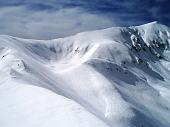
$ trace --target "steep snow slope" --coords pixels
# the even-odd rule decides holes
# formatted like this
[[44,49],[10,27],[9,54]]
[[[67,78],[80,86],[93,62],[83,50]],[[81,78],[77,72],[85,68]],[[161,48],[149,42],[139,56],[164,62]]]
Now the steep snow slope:
[[100,127],[170,127],[170,93],[170,51],[169,47],[170,41],[170,29],[167,27],[156,22],[152,22],[141,26],[123,27],[115,27],[102,30],[80,33],[74,36],[50,40],[32,40],[22,39],[5,35],[0,35],[0,100],[0,123],[3,127],[18,126],[42,126],[46,127],[53,126],[60,126],[67,127],[71,126],[84,127],[91,127],[95,126]]

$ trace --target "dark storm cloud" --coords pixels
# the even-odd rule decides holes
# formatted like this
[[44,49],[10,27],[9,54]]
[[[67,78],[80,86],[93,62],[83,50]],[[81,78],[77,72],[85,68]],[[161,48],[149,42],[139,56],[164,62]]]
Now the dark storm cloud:
[[[139,23],[143,23],[150,22],[156,20],[157,20],[164,24],[169,25],[170,25],[170,11],[169,7],[170,5],[170,1],[168,0],[96,0],[92,2],[88,1],[86,1],[82,7],[88,9],[88,10],[100,13],[104,13],[114,17],[116,14],[116,18],[117,18],[121,20],[121,23],[118,22],[118,24],[123,25],[136,25]],[[125,22],[128,21],[127,23]]]
[[98,29],[105,28],[118,25],[121,26],[137,25],[146,23],[151,22],[156,20],[166,25],[170,26],[170,11],[169,7],[170,3],[169,0],[7,0],[0,0],[0,34],[9,34],[15,36],[19,36],[19,37],[44,39],[61,37],[73,34],[82,31]]

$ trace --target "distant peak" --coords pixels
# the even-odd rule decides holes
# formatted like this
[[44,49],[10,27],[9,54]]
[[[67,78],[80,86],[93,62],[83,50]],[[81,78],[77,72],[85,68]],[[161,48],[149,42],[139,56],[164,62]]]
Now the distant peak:
[[149,27],[162,26],[166,26],[157,21],[152,21],[154,22],[151,22],[144,24],[136,26],[132,26],[132,28],[135,27],[139,28],[138,27],[146,28],[144,27]]
[[142,25],[152,25],[161,24],[157,21],[152,21],[154,22],[150,22]]
[[150,22],[149,24],[158,24],[160,22],[156,21],[152,21],[154,22]]

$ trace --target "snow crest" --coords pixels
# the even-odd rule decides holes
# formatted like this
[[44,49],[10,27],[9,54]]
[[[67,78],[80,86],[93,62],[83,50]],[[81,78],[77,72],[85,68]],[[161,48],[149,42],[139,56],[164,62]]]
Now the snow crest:
[[74,36],[50,40],[43,40],[23,39],[0,34],[0,124],[3,127],[31,127],[35,127],[39,126],[48,127],[58,126],[67,127],[95,127],[159,127],[170,127],[170,93],[170,51],[169,47],[170,41],[170,28],[157,22],[152,22],[141,26],[121,27],[115,27],[102,30],[93,31],[80,33]]

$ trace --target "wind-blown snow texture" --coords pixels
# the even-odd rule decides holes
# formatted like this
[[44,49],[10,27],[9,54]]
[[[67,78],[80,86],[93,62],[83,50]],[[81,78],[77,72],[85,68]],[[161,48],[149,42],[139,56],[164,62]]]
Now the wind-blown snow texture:
[[141,26],[123,27],[116,27],[102,30],[80,33],[74,36],[50,40],[34,40],[22,39],[5,35],[0,35],[0,126],[3,127],[76,127],[163,127],[170,127],[170,51],[169,47],[170,41],[170,29],[167,27],[156,22],[152,22]]

